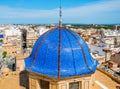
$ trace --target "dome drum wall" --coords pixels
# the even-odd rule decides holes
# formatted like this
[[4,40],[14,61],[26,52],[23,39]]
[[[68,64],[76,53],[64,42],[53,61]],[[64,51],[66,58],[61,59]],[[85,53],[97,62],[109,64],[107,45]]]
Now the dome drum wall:
[[31,55],[27,58],[25,60],[25,65],[27,70],[33,72],[44,75],[56,78],[61,78],[77,76],[88,74],[91,74],[95,72],[96,70],[97,65],[97,61],[92,58],[89,51],[88,47],[84,40],[77,34],[73,31],[64,29],[65,28],[57,28],[53,30],[51,30],[42,35],[36,42],[33,48]]

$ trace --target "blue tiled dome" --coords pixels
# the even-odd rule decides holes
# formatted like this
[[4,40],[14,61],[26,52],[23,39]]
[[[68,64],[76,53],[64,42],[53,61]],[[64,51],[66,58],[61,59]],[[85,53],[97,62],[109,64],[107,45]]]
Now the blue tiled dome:
[[36,42],[33,48],[31,55],[27,58],[25,60],[25,66],[28,71],[33,72],[44,75],[56,78],[63,78],[67,77],[78,76],[87,74],[91,74],[95,72],[96,71],[97,61],[94,60],[91,56],[87,45],[83,39],[77,34],[73,31],[64,29],[65,28],[57,28],[53,30],[50,30],[41,36]]
[[3,38],[4,37],[3,34],[0,34],[0,38]]

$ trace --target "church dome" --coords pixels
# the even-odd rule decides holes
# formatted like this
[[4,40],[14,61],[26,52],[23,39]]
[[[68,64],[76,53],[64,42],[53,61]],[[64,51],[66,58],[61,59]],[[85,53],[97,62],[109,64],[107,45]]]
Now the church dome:
[[98,62],[91,57],[89,49],[87,45],[83,39],[77,34],[74,31],[65,29],[63,28],[57,28],[53,30],[50,30],[45,33],[38,39],[33,47],[33,49],[31,55],[27,58],[25,60],[25,66],[28,71],[36,73],[43,75],[52,77],[57,78],[62,78],[75,76],[79,76],[87,74],[91,74],[95,72],[96,71],[96,67]]

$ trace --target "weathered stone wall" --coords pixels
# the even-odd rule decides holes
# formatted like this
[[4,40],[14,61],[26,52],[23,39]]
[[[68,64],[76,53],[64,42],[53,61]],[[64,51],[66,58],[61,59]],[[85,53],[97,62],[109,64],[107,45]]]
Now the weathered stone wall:
[[[38,73],[38,75],[33,73],[31,74],[30,72],[29,77],[29,88],[32,89],[42,89],[40,86],[40,80],[44,80],[49,82],[49,88],[50,89],[69,89],[69,84],[71,83],[78,82],[79,84],[79,89],[92,89],[92,84],[94,83],[92,83],[94,80],[94,75],[90,76],[92,75],[86,76],[81,76],[70,78],[60,79],[58,80],[56,79],[43,76],[40,76]],[[47,89],[48,89],[48,88],[44,88]]]

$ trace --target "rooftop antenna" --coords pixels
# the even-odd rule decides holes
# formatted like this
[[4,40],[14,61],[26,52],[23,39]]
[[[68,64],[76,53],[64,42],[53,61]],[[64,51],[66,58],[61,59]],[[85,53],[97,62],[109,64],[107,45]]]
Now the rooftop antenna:
[[59,14],[60,17],[59,22],[59,27],[62,27],[62,9],[61,0],[60,1]]

